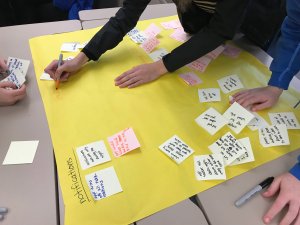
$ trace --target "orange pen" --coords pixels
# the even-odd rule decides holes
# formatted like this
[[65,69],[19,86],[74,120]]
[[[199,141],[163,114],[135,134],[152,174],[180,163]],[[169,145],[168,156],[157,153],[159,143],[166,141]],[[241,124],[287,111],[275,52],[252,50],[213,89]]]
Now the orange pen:
[[[63,61],[63,55],[62,52],[59,56],[58,64],[57,68],[61,66]],[[60,78],[59,78],[55,81],[55,85],[56,89],[58,89],[60,82]]]

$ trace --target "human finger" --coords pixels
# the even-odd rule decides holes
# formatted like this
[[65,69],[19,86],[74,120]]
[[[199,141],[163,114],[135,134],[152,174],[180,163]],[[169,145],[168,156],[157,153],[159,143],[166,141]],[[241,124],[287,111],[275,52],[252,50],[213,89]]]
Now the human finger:
[[299,212],[299,206],[297,202],[298,201],[291,201],[289,204],[289,208],[287,213],[286,214],[280,222],[280,224],[278,225],[288,225],[292,224],[292,223],[295,219],[297,216]]
[[45,72],[49,74],[52,79],[54,79],[55,73],[57,69],[58,64],[58,60],[53,60],[44,70]]
[[294,223],[294,225],[300,225],[300,212],[299,210],[298,215]]
[[7,81],[3,81],[5,82],[0,82],[0,88],[12,88],[12,89],[16,88],[16,86],[13,82]]
[[266,191],[261,194],[265,197],[271,197],[276,193],[277,193],[280,188],[280,185],[282,180],[282,176],[277,176],[279,177],[275,177],[275,178],[272,182],[271,184]]
[[264,214],[263,220],[266,224],[270,223],[275,216],[283,209],[288,202],[288,200],[281,195],[279,194],[275,201],[265,215]]
[[128,88],[133,88],[141,85],[142,84],[146,83],[145,82],[141,80],[138,81],[128,86]]
[[119,83],[120,82],[129,75],[135,72],[136,70],[135,66],[134,68],[131,69],[123,73],[119,76],[116,78],[115,79],[115,83]]
[[267,101],[262,103],[256,104],[251,108],[251,111],[256,112],[254,111],[259,111],[264,109],[269,108],[273,105],[272,104],[270,101]]
[[117,86],[119,86],[121,88],[127,87],[141,80],[138,76],[132,76],[132,78],[130,78]]

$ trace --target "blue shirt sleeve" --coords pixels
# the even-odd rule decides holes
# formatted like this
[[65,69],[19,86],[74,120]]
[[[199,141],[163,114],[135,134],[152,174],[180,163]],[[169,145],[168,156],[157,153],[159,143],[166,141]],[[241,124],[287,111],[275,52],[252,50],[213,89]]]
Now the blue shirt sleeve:
[[270,68],[272,72],[271,78],[268,84],[274,86],[284,89],[288,89],[289,84],[293,77],[300,69],[300,31],[300,3],[296,0],[287,0],[287,16],[284,21],[281,28],[281,36],[278,41],[275,52],[275,56]]
[[294,165],[295,166],[291,168],[289,172],[293,175],[300,180],[300,154],[298,157],[298,163]]

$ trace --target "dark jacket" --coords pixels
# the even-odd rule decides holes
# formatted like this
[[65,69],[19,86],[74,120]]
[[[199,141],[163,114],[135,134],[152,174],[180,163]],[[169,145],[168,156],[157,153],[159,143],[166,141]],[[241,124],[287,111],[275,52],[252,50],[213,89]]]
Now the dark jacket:
[[[239,27],[243,19],[249,0],[219,0],[214,14],[210,14],[202,10],[193,4],[183,13],[179,12],[179,17],[181,21],[182,25],[186,32],[193,34],[193,35],[188,41],[176,48],[170,53],[163,57],[163,61],[166,68],[170,73],[208,53],[216,48],[225,41],[232,39]],[[149,3],[151,0],[125,0],[121,9],[109,21],[102,29],[98,31],[82,51],[90,60],[98,60],[100,56],[108,50],[113,48],[118,45],[128,31],[135,27],[141,14]]]

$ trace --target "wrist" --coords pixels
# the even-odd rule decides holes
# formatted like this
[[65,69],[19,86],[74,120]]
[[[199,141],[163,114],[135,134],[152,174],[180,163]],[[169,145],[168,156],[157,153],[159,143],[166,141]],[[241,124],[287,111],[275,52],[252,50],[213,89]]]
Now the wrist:
[[80,52],[75,58],[76,63],[81,66],[82,66],[89,61],[89,58],[82,52]]
[[267,86],[268,90],[270,90],[273,94],[277,95],[281,95],[283,91],[283,89],[275,86]]
[[158,60],[160,61],[155,62],[155,65],[159,74],[162,75],[168,72],[162,60]]

